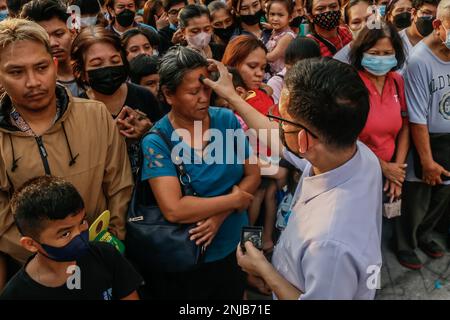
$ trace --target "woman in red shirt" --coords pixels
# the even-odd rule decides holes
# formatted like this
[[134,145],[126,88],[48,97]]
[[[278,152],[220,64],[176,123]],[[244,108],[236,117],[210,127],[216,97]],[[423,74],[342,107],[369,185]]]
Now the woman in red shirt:
[[261,113],[267,115],[270,109],[274,106],[274,102],[271,96],[272,93],[270,87],[263,83],[264,76],[267,64],[267,50],[264,44],[259,40],[257,38],[250,35],[241,35],[232,39],[226,48],[222,61],[223,64],[227,66],[236,68],[248,88],[255,93],[246,101]]
[[409,129],[406,102],[404,92],[404,82],[402,76],[395,71],[402,67],[405,60],[401,39],[392,23],[383,23],[380,29],[369,29],[365,27],[352,46],[350,54],[350,61],[357,69],[369,92],[370,102],[370,109],[366,125],[359,137],[379,158],[383,174],[386,179],[384,190],[391,199],[400,197],[402,184],[406,175],[406,158],[409,147]]
[[[274,104],[272,97],[272,89],[263,82],[265,72],[267,64],[267,50],[264,44],[254,36],[248,35],[241,35],[232,39],[229,43],[225,51],[222,61],[225,65],[236,69],[242,78],[247,88],[249,93],[245,101],[262,114],[267,115],[271,113],[279,115],[278,106]],[[266,176],[257,192],[249,209],[250,224],[255,224],[261,210],[261,206],[264,200],[265,213],[263,241],[263,251],[270,252],[274,247],[272,232],[274,227],[277,207],[276,201],[277,181],[282,187],[284,178],[287,176],[287,170],[281,168],[276,176]],[[258,157],[262,166],[266,162],[271,161],[271,151],[263,145],[263,142],[258,140],[256,148]],[[252,284],[262,287],[257,282]]]

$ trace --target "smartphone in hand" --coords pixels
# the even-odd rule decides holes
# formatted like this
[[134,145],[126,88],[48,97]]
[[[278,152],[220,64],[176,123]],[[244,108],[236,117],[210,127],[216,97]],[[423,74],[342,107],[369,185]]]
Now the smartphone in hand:
[[263,232],[263,227],[261,226],[251,226],[247,227],[243,227],[241,233],[241,239],[240,244],[241,248],[244,253],[246,252],[245,246],[245,242],[247,241],[251,241],[252,243],[257,249],[262,250],[263,246],[262,238]]

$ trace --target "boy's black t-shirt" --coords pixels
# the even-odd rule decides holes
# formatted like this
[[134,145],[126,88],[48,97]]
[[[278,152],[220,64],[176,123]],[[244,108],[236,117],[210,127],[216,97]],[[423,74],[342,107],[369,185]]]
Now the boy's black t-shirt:
[[[69,289],[66,284],[60,287],[53,288],[44,286],[35,281],[26,273],[25,268],[31,259],[27,263],[10,281],[0,296],[0,300],[72,300],[76,299],[91,300],[118,300],[126,297],[139,288],[143,283],[143,279],[135,270],[132,266],[114,247],[106,243],[96,242],[90,244],[91,250],[76,262],[79,268],[80,282],[80,289]],[[74,280],[69,282],[73,284]]]

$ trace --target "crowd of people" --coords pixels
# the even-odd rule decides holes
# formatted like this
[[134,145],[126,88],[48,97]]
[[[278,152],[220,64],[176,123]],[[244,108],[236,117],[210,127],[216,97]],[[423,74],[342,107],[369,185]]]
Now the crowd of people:
[[[277,299],[374,299],[380,284],[382,226],[391,225],[394,232],[389,240],[400,264],[415,271],[423,267],[418,248],[432,258],[442,258],[447,250],[434,238],[435,232],[450,235],[450,0],[0,0],[0,295],[0,299],[72,299],[247,300],[250,289]],[[110,213],[108,233],[125,244],[124,254],[106,241],[92,241],[89,226],[107,209]],[[160,237],[170,237],[151,250],[137,243],[156,209],[161,214]],[[242,240],[243,230],[259,230],[261,243]],[[190,269],[182,259],[192,246],[199,253]],[[137,217],[130,214],[137,209],[144,213]]]

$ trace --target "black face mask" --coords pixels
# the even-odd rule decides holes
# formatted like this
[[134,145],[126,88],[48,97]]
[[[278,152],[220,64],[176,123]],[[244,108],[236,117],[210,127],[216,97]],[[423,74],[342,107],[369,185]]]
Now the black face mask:
[[418,18],[415,24],[419,33],[424,37],[428,36],[433,30],[433,28],[432,23],[435,18],[436,17],[418,17]]
[[214,28],[214,32],[222,41],[227,42],[229,41],[233,34],[236,26],[232,25],[226,28]]
[[301,154],[297,151],[295,151],[289,147],[286,141],[285,136],[285,135],[281,129],[279,131],[280,140],[282,144],[286,149],[286,150],[300,158],[303,159],[304,157],[300,155]]
[[117,19],[118,24],[125,28],[126,28],[130,26],[134,23],[135,13],[135,12],[128,9],[126,9],[120,13],[116,16],[116,21]]
[[295,28],[297,28],[302,24],[303,20],[303,16],[298,16],[296,17],[289,23],[290,27]]
[[409,27],[411,24],[411,13],[409,12],[403,12],[395,16],[394,17],[394,22],[395,26],[399,29],[403,29]]
[[88,71],[88,79],[89,85],[93,90],[106,95],[111,95],[117,91],[122,84],[126,81],[127,77],[127,71],[124,65],[118,66],[112,66],[95,69]]
[[341,15],[341,11],[339,10],[331,10],[333,11],[329,11],[318,14],[313,16],[313,23],[326,30],[332,30],[339,26]]
[[261,18],[263,15],[263,13],[261,9],[260,11],[259,11],[253,15],[241,15],[240,17],[242,22],[250,26],[260,23]]

